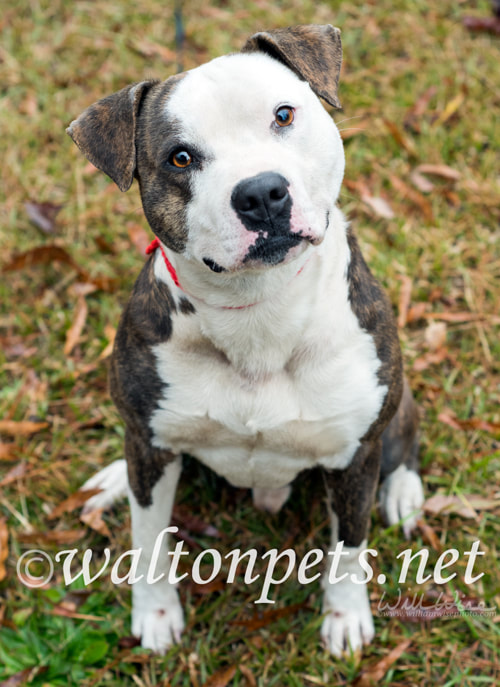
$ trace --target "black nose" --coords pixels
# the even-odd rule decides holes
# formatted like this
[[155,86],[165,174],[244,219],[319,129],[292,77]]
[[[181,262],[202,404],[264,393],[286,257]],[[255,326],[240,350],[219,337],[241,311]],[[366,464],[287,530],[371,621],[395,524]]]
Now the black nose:
[[291,199],[288,189],[289,183],[282,175],[274,172],[265,172],[239,182],[233,191],[231,198],[232,206],[247,229],[254,231],[263,230],[262,223],[274,225],[278,221],[288,220],[290,215]]

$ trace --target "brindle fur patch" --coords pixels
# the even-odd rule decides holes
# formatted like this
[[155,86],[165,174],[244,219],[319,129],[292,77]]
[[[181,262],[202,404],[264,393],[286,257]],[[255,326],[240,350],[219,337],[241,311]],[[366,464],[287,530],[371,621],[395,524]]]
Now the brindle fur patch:
[[130,485],[137,500],[144,507],[151,504],[151,492],[154,485],[161,476],[165,465],[175,457],[171,452],[154,448],[151,444],[150,418],[157,406],[158,400],[166,395],[166,385],[160,379],[156,371],[156,359],[152,351],[152,346],[168,340],[172,332],[171,314],[177,311],[168,286],[154,277],[154,254],[143,267],[119,324],[110,367],[110,389],[113,400],[126,423],[126,454]]
[[242,52],[263,52],[283,63],[302,79],[308,82],[314,92],[335,108],[341,108],[337,93],[340,71],[342,60],[342,51],[340,31],[332,26],[299,26],[254,34],[244,45]]

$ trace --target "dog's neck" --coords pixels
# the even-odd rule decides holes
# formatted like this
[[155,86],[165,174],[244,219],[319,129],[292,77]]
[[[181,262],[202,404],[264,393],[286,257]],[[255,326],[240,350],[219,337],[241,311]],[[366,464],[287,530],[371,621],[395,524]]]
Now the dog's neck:
[[209,340],[243,376],[252,379],[261,379],[284,369],[301,348],[310,323],[318,320],[318,309],[324,308],[334,291],[340,303],[346,303],[347,286],[345,277],[349,258],[345,223],[336,209],[335,217],[321,245],[307,247],[299,257],[288,264],[230,274],[214,274],[198,263],[167,250],[167,255],[178,277],[180,287],[175,287],[162,258],[156,257],[155,273],[191,302],[196,311],[196,321],[201,336]]

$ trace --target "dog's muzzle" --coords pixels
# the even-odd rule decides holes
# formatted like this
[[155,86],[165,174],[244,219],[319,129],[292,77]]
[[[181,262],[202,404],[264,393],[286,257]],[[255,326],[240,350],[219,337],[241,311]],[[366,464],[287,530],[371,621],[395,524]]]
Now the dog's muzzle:
[[289,183],[286,178],[276,172],[265,172],[241,181],[234,188],[231,198],[231,204],[241,222],[247,230],[258,234],[256,241],[249,249],[243,261],[258,260],[271,264],[277,264],[283,261],[290,248],[299,244],[303,237],[292,234],[290,222],[292,203],[292,199],[288,191]]

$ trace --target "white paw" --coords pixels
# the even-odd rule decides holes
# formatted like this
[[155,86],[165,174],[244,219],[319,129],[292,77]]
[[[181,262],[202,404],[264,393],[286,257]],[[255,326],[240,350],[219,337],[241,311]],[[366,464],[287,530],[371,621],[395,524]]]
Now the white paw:
[[126,461],[122,459],[115,461],[94,475],[81,486],[80,490],[96,489],[101,488],[101,492],[89,498],[82,509],[82,513],[87,513],[95,509],[108,508],[121,498],[126,496],[128,482]]
[[362,648],[363,644],[369,644],[373,639],[375,632],[366,585],[355,585],[350,582],[329,586],[325,593],[323,611],[326,615],[321,628],[321,638],[326,649],[337,657],[341,657],[344,652],[354,652]]
[[380,504],[383,517],[388,525],[393,525],[401,523],[405,537],[409,538],[413,529],[416,527],[417,521],[421,515],[421,507],[424,501],[424,494],[420,476],[415,471],[409,470],[406,466],[402,465],[387,476],[380,489]]
[[181,635],[184,627],[183,611],[176,591],[167,604],[163,607],[152,609],[146,609],[138,607],[134,604],[132,615],[132,632],[134,636],[141,638],[141,643],[144,648],[150,649],[159,654],[164,654],[172,644],[180,642]]
[[252,492],[253,502],[257,509],[270,512],[274,514],[278,513],[290,495],[291,489],[290,485],[285,486],[277,489],[259,488],[253,488]]

